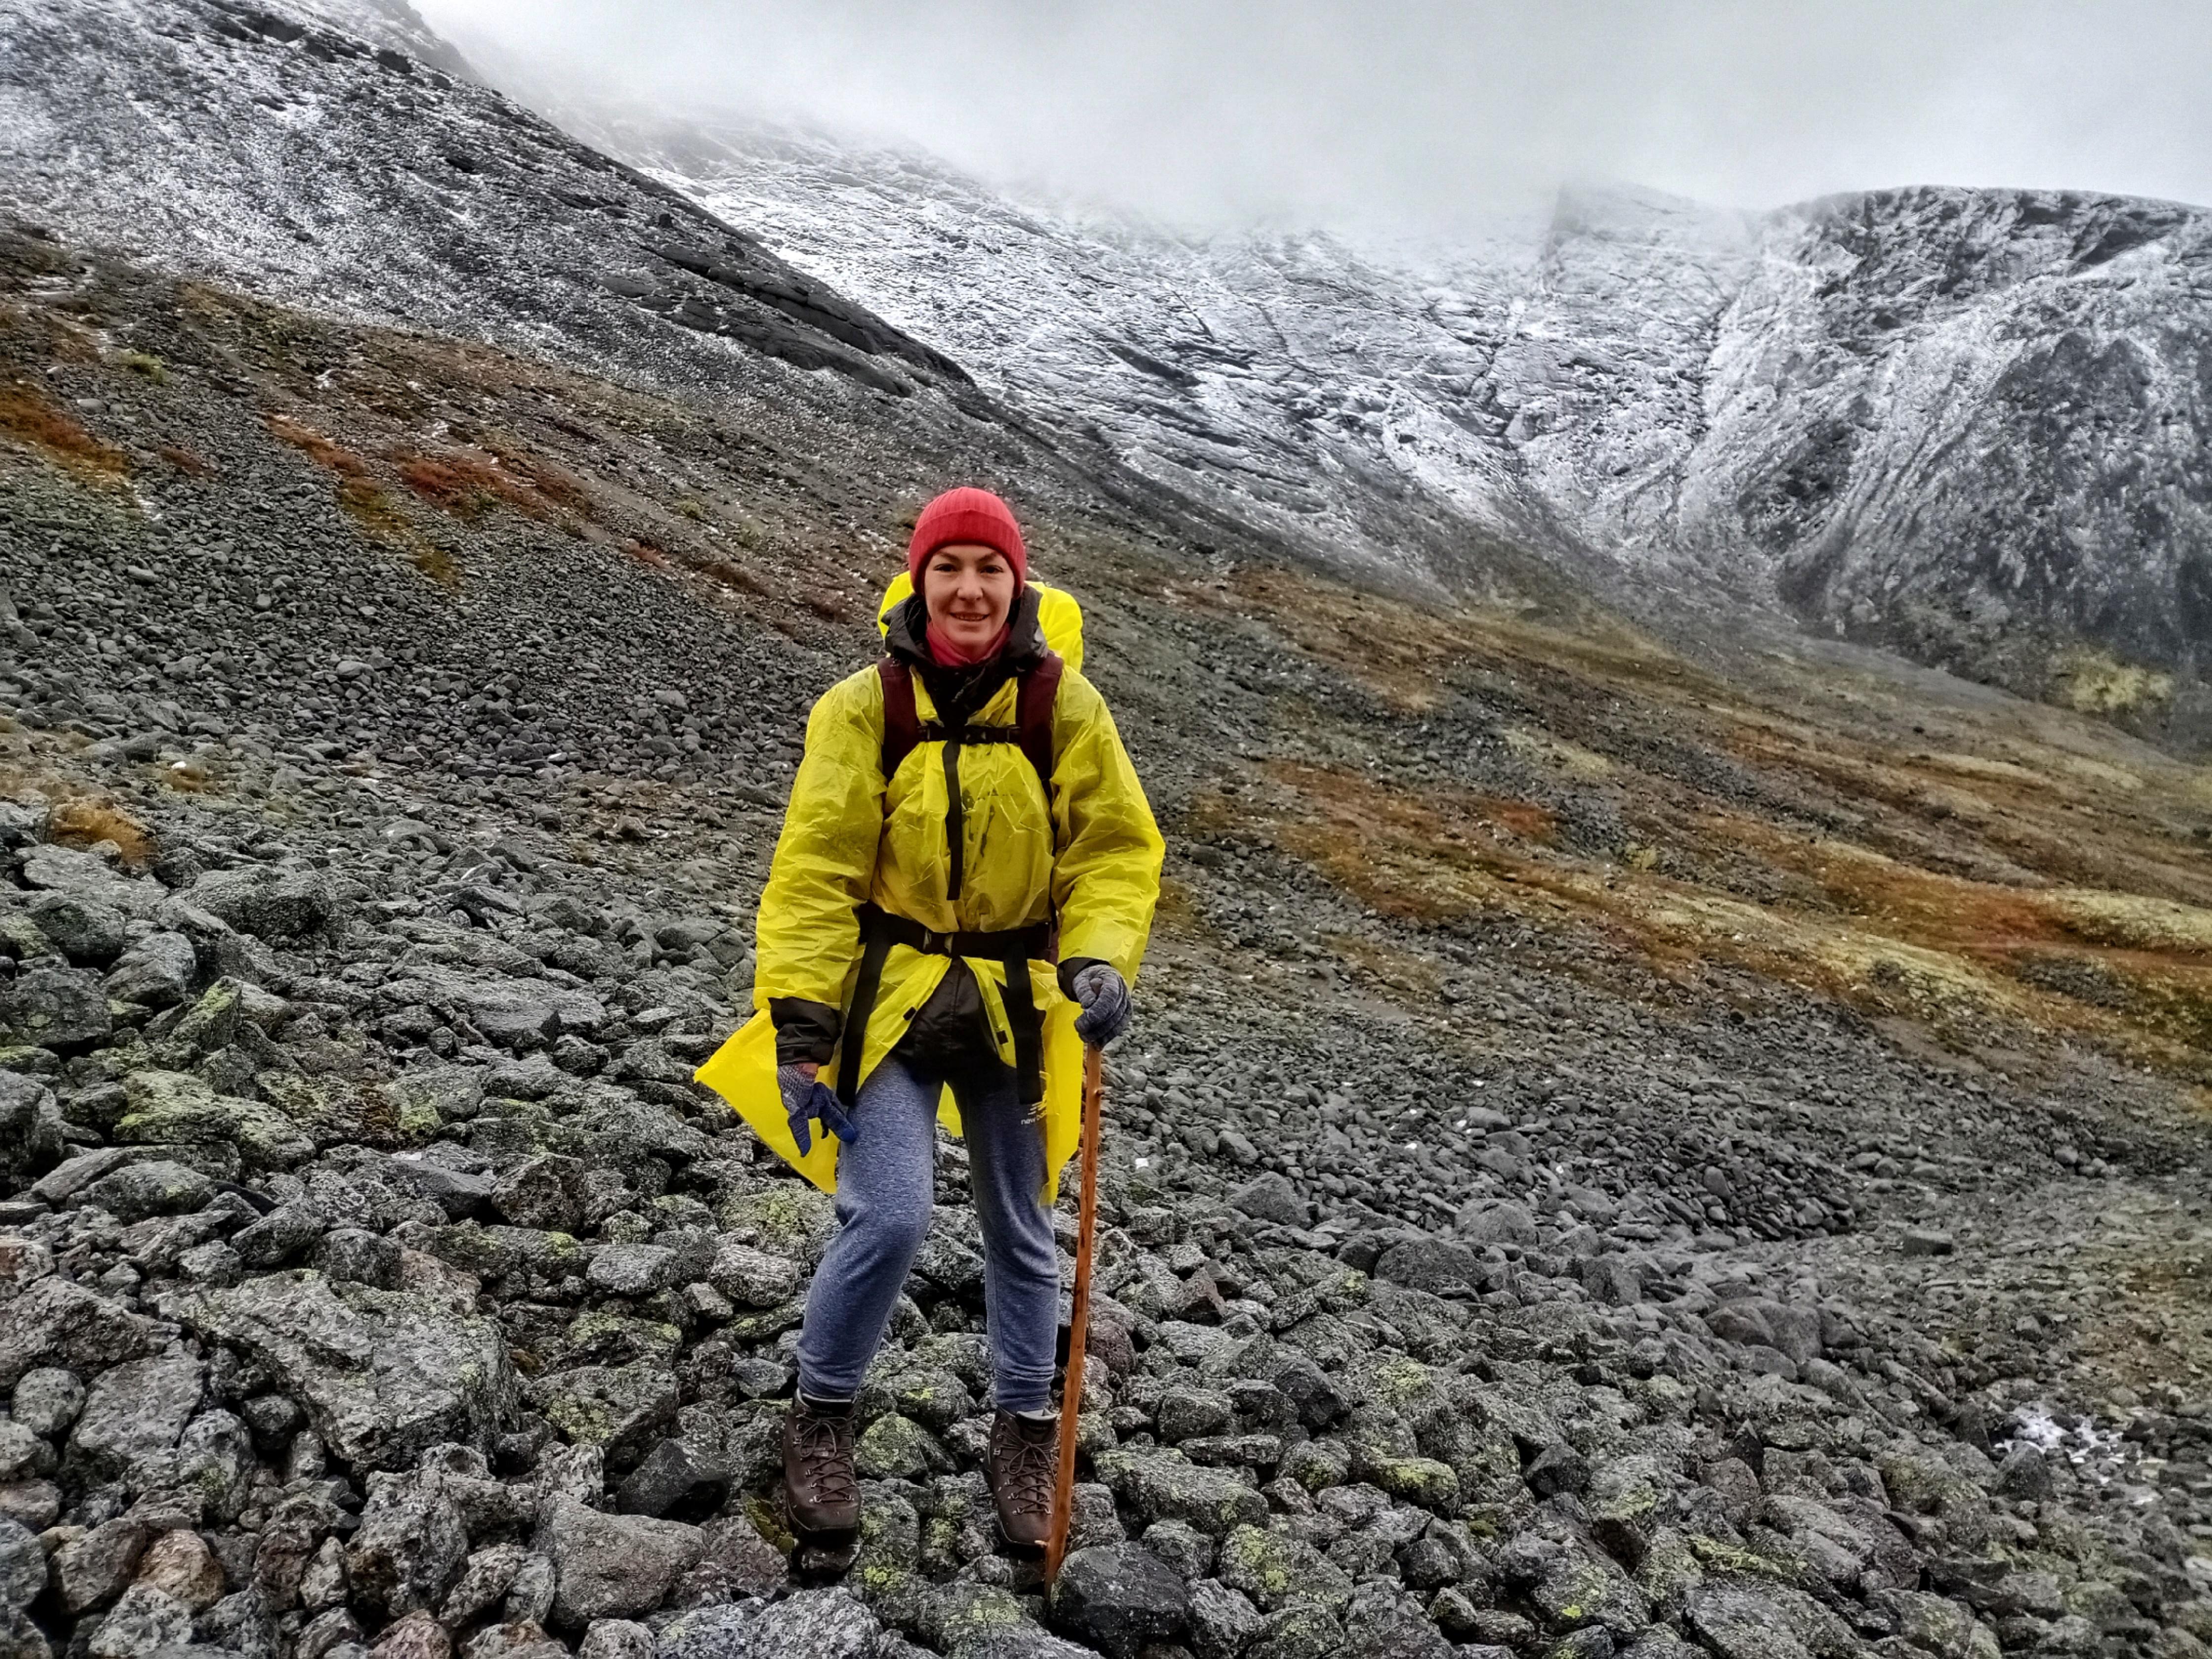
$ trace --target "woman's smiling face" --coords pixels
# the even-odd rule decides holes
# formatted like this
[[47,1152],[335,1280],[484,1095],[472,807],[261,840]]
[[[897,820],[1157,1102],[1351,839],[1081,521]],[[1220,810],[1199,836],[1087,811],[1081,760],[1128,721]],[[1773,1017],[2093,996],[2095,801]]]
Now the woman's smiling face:
[[924,562],[921,588],[931,625],[950,643],[970,653],[986,647],[1006,625],[1018,585],[1012,566],[998,549],[977,544],[951,544],[935,550]]

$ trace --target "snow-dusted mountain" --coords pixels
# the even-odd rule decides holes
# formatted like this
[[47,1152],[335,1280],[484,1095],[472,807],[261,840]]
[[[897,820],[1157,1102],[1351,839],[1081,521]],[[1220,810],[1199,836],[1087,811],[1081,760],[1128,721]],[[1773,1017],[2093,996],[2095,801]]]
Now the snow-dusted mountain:
[[2040,694],[2107,705],[2148,728],[2203,730],[2212,612],[2212,214],[2171,204],[2060,193],[1897,190],[1745,215],[1619,190],[1568,193],[1548,223],[1461,250],[1375,250],[1320,234],[1188,236],[1023,202],[921,159],[786,131],[673,124],[599,107],[547,104],[558,125],[489,88],[400,0],[0,0],[0,204],[69,233],[308,300],[686,383],[711,384],[764,358],[790,397],[884,402],[875,419],[990,424],[1047,440],[1075,465],[1152,484],[1338,568],[1477,592],[1547,569],[1625,598],[1772,612]]
[[[1763,215],[1726,212],[1626,191],[1568,192],[1538,234],[1455,255],[1362,252],[1325,236],[1184,238],[1023,204],[921,161],[787,132],[668,125],[572,108],[564,118],[605,147],[777,242],[794,260],[940,345],[1050,424],[1099,433],[1132,466],[1337,555],[1468,581],[1502,538],[1649,589],[1788,609],[1803,621],[2044,694],[2150,704],[2188,718],[2211,638],[2212,214],[2174,204],[2059,192],[1905,190],[1839,197]],[[2118,673],[2112,659],[2172,672],[2174,683]]]

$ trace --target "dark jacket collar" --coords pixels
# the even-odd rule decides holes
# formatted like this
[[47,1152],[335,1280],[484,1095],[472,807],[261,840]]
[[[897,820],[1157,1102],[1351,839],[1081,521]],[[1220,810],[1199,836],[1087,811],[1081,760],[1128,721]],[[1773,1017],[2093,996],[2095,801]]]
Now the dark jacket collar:
[[[889,619],[884,641],[888,653],[928,674],[970,674],[974,670],[940,670],[926,645],[927,611],[923,597],[915,592],[894,610]],[[1034,587],[1025,586],[1014,607],[1007,642],[998,657],[978,668],[1002,663],[1018,672],[1042,659],[1048,652],[1039,617],[1042,598]]]

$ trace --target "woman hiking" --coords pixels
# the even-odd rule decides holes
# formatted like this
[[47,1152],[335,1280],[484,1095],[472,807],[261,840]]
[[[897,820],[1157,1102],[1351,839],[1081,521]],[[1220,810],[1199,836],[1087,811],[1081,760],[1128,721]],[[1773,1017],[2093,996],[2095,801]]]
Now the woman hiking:
[[1107,707],[1080,672],[1080,614],[1070,597],[1028,581],[1025,544],[1010,508],[989,491],[963,487],[933,500],[915,521],[905,583],[895,583],[884,608],[884,659],[831,687],[816,704],[758,916],[754,1021],[702,1070],[772,1146],[834,1195],[839,1227],[812,1279],[797,1353],[799,1382],[782,1442],[791,1522],[802,1539],[835,1542],[858,1528],[854,1402],[932,1219],[937,1121],[963,1135],[983,1248],[988,1334],[996,1398],[986,1467],[1003,1536],[1016,1550],[1040,1551],[1048,1536],[1059,1419],[1051,1405],[1060,1282],[1049,1206],[1079,1129],[1082,1047],[1108,1043],[1124,1029],[1157,896],[1164,844]]

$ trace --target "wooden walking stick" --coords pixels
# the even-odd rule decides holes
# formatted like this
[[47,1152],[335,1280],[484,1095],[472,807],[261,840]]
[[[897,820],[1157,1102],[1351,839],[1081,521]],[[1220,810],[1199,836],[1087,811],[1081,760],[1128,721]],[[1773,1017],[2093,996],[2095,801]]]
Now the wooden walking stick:
[[1057,1474],[1044,1576],[1048,1586],[1055,1580],[1066,1552],[1070,1526],[1076,1462],[1077,1424],[1084,1384],[1089,1297],[1097,1206],[1099,1145],[1103,1108],[1102,1052],[1097,1046],[1085,1048],[1080,1141],[1082,1166],[1078,1240],[1072,1296],[1069,1352],[1064,1374]]

